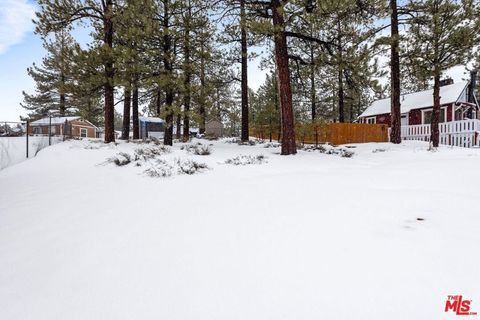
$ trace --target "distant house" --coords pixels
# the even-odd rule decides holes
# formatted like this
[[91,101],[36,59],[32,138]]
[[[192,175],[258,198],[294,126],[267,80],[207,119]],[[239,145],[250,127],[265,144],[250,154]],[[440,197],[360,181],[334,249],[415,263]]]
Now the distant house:
[[[440,88],[440,116],[439,120],[440,142],[442,144],[466,147],[480,146],[480,114],[479,105],[473,89],[475,83],[472,76],[472,82],[463,82],[455,83],[450,79],[444,80]],[[400,100],[401,108],[401,135],[403,140],[415,140],[430,141],[431,131],[430,125],[432,120],[433,100],[433,89],[401,95]],[[357,122],[371,124],[385,124],[391,127],[391,102],[389,98],[374,101],[359,117]]]
[[209,137],[218,138],[223,136],[224,134],[224,128],[223,124],[220,120],[216,119],[212,119],[205,124],[205,136]]
[[[470,87],[468,82],[453,83],[453,80],[440,87],[441,104],[440,123],[468,119],[477,119],[479,115],[479,108],[477,100],[473,93],[469,94]],[[433,101],[433,89],[401,95],[401,125],[405,126],[426,124],[430,124],[432,115]],[[359,122],[364,123],[391,125],[390,113],[391,111],[391,102],[389,98],[374,101],[359,117]]]
[[164,137],[165,129],[165,122],[163,119],[155,117],[145,117],[141,116],[139,119],[139,134],[141,139],[145,139],[154,137],[155,138],[161,139]]
[[78,138],[96,138],[98,128],[89,121],[77,116],[70,117],[48,117],[37,120],[30,123],[28,129],[28,134],[33,135],[39,135],[66,136]]

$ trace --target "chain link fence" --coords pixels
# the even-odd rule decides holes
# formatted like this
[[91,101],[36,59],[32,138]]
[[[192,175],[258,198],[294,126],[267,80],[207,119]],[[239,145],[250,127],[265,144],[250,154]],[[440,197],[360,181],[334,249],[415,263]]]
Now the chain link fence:
[[33,132],[28,122],[20,122],[0,121],[0,170],[23,161],[29,158],[35,157],[39,151],[51,145],[64,141],[65,136],[55,134],[52,129],[51,125],[47,126],[46,130],[46,134]]

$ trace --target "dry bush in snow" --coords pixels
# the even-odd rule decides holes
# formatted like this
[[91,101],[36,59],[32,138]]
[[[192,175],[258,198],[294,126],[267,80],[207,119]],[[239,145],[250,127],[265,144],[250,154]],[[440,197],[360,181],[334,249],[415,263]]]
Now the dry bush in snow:
[[177,172],[180,174],[186,174],[191,175],[209,169],[209,167],[204,163],[200,163],[189,159],[185,160],[178,159],[176,160]]
[[262,164],[266,162],[266,157],[263,155],[255,155],[257,156],[249,155],[239,155],[239,156],[232,158],[226,160],[225,162],[226,164],[239,165],[260,164]]
[[108,158],[106,162],[109,163],[113,163],[117,165],[118,166],[124,166],[132,162],[132,156],[129,154],[124,152],[120,152],[115,156]]
[[185,150],[190,153],[197,155],[209,155],[213,152],[212,151],[211,145],[208,145],[204,144],[197,142],[199,143],[185,145],[181,147],[181,150]]
[[155,178],[162,177],[168,177],[172,176],[173,172],[173,166],[169,164],[164,160],[160,159],[157,159],[154,164],[151,165],[151,167],[145,170],[144,173],[145,174],[151,177],[157,177]]
[[171,152],[170,148],[163,146],[158,146],[152,147],[146,146],[148,147],[144,147],[136,148],[135,150],[136,160],[143,160],[152,159],[156,157],[161,155],[170,153]]

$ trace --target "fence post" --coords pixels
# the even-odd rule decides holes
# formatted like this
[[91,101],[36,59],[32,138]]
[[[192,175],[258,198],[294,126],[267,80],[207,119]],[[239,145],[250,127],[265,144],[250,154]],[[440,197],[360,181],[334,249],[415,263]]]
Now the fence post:
[[29,154],[29,120],[27,120],[26,123],[26,157],[28,160]]
[[65,120],[65,123],[63,125],[63,131],[62,129],[63,133],[62,131],[63,135],[63,141],[67,140],[66,139],[66,136],[67,132],[66,134],[67,126],[67,120]]
[[49,116],[49,127],[48,131],[49,139],[49,146],[51,146],[51,116]]

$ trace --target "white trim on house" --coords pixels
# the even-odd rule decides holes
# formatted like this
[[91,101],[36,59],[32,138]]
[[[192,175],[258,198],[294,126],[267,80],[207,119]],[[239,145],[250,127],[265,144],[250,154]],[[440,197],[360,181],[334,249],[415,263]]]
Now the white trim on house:
[[[80,127],[79,130],[80,128],[79,136],[82,138],[88,138],[88,128]],[[83,136],[83,134],[81,133],[85,132],[85,136]]]
[[[373,117],[366,117],[365,119],[365,123],[368,124],[376,124],[376,118],[375,116]],[[371,121],[372,120],[374,121]]]

